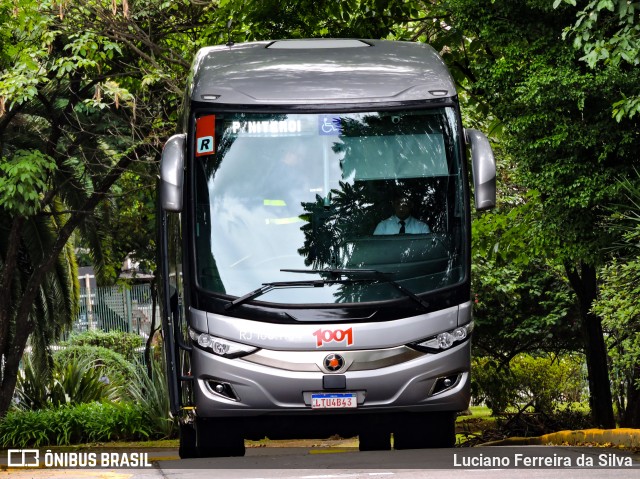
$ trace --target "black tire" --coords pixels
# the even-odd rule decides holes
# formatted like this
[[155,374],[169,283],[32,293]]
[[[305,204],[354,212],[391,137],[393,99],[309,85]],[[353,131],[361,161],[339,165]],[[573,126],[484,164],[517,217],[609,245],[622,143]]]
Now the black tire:
[[196,458],[198,455],[196,445],[196,432],[193,424],[185,424],[179,424],[179,455],[181,459]]
[[413,413],[406,416],[402,417],[394,431],[394,449],[415,449],[438,448],[452,448],[455,444],[455,426],[456,412],[439,412],[437,413]]
[[361,423],[359,434],[359,451],[382,451],[391,449],[391,433],[386,416],[375,414],[371,414]]
[[233,421],[226,418],[205,419],[201,418],[196,418],[196,444],[198,457],[221,457],[244,456],[245,450],[244,437]]
[[390,450],[391,448],[390,433],[385,431],[364,431],[359,436],[359,451],[373,451]]

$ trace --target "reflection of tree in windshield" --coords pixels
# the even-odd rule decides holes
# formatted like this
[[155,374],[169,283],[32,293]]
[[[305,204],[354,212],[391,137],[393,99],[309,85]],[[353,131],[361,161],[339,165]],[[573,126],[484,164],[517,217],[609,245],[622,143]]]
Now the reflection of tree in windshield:
[[[341,250],[349,237],[371,233],[362,231],[365,217],[369,216],[374,205],[368,201],[365,195],[365,185],[361,184],[351,185],[347,183],[340,182],[340,189],[332,189],[330,205],[326,206],[324,197],[316,196],[316,202],[301,203],[305,212],[301,217],[307,222],[302,228],[305,238],[303,247],[298,249],[298,253],[305,257],[304,264],[314,269],[337,268],[345,267],[341,262],[344,255]],[[368,302],[376,299],[369,297],[372,286],[370,282],[359,283],[341,284],[333,295],[336,303],[354,303],[361,302],[366,294]],[[388,299],[389,289],[388,285],[383,285],[385,293],[381,298]]]
[[363,233],[361,229],[365,218],[374,206],[365,198],[365,188],[363,184],[351,185],[340,181],[340,189],[331,190],[330,205],[325,205],[325,199],[316,195],[316,201],[301,204],[305,212],[301,217],[307,222],[302,228],[305,238],[303,247],[298,249],[298,253],[305,257],[305,265],[318,269],[341,266],[338,262],[341,255],[340,249],[348,237]]

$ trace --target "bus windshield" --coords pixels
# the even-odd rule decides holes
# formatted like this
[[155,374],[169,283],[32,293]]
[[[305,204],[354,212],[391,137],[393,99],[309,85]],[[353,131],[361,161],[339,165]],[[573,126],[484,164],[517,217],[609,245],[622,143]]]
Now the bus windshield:
[[[459,126],[452,106],[434,109],[326,114],[272,113],[201,113],[196,116],[196,137],[194,143],[196,278],[199,287],[214,293],[241,297],[267,283],[291,282],[292,287],[273,288],[259,298],[261,302],[287,304],[356,303],[391,300],[404,297],[403,289],[417,295],[459,283],[466,277],[465,218],[467,207],[463,187]],[[323,287],[295,287],[296,281],[327,277],[313,271],[330,269],[379,271],[389,281],[357,281],[320,282]],[[210,136],[200,132],[200,125],[210,125]],[[300,277],[300,269],[311,274]]]

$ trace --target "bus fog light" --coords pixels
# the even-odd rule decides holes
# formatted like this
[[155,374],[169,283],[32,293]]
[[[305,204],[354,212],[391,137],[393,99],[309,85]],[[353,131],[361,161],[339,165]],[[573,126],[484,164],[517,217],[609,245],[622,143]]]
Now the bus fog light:
[[454,387],[459,383],[461,377],[460,373],[447,376],[443,377],[439,377],[435,382],[431,392],[432,395],[436,394],[441,393]]
[[209,391],[223,397],[234,401],[238,401],[239,399],[233,388],[229,383],[221,381],[214,379],[210,379],[206,381]]

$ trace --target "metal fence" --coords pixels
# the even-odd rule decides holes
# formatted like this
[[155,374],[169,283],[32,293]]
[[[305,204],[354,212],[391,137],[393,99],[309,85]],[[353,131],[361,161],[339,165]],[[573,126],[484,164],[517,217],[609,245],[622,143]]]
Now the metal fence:
[[[80,287],[80,308],[78,317],[72,328],[75,333],[89,330],[99,330],[106,331],[117,330],[136,333],[146,338],[149,336],[153,309],[150,284],[141,284],[128,287],[119,286],[90,288]],[[159,312],[156,304],[156,317],[159,318]]]

